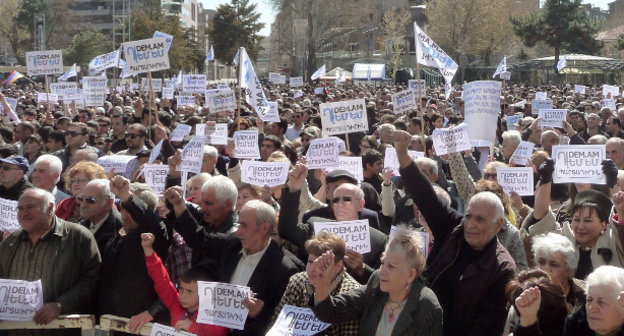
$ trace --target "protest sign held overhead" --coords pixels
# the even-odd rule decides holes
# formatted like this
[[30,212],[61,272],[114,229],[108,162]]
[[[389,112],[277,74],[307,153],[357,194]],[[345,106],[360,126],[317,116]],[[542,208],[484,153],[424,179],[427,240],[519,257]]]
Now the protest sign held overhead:
[[417,108],[416,98],[414,92],[411,90],[406,90],[392,95],[393,110],[395,114],[403,114],[408,112],[411,110],[416,110]]
[[[154,92],[162,92],[163,86],[163,80],[159,78],[160,79],[152,79],[152,88]],[[141,81],[141,91],[146,92],[150,91],[150,86],[148,78],[142,78]]]
[[182,152],[182,159],[181,163],[177,168],[178,171],[184,171],[196,174],[200,173],[203,161],[203,150],[205,141],[205,137],[199,136],[194,136],[185,146]]
[[162,90],[162,98],[171,100],[175,98],[174,97],[175,88],[171,87],[164,87]]
[[553,101],[548,99],[544,100],[535,100],[531,101],[531,111],[533,115],[538,115],[540,110],[545,109],[552,109],[553,107]]
[[262,187],[266,185],[271,187],[285,184],[287,179],[290,165],[288,162],[269,162],[242,160],[241,182],[243,182]]
[[234,156],[235,158],[244,159],[260,159],[259,140],[257,131],[236,131],[233,136],[234,144],[235,142]]
[[208,125],[204,124],[195,124],[195,135],[199,135],[206,136],[206,143],[213,145],[226,145],[228,137],[228,125],[224,123],[220,123],[213,126]]
[[43,305],[44,298],[41,280],[34,281],[30,282],[21,280],[0,279],[0,321],[27,321],[33,319],[36,313]]
[[27,73],[29,76],[42,75],[55,75],[64,73],[62,51],[60,50],[48,50],[46,51],[36,51],[26,52],[25,59],[26,59]]
[[563,127],[563,121],[565,121],[568,111],[567,109],[540,109],[538,116],[543,119],[539,121],[539,127]]
[[331,324],[322,322],[318,320],[311,309],[293,306],[288,304],[284,305],[271,329],[267,333],[265,336],[283,336],[287,335],[298,336],[312,336],[320,333],[330,327]]
[[262,121],[269,122],[279,122],[280,120],[278,106],[277,102],[275,102],[267,101],[265,105],[260,107],[259,108],[257,112],[259,117]]
[[107,174],[112,172],[116,175],[120,174],[128,178],[132,175],[136,166],[137,160],[135,156],[123,155],[110,155],[106,156],[103,156],[97,159],[97,163],[104,169]]
[[495,142],[498,117],[500,113],[500,99],[502,83],[497,81],[477,81],[468,83],[464,87],[465,117],[470,140],[490,144]]
[[58,100],[58,95],[54,94],[51,94],[43,92],[38,92],[37,95],[37,102],[41,104],[41,103],[45,103],[58,104],[59,98]]
[[190,93],[197,93],[201,94],[205,93],[207,85],[206,79],[206,75],[182,75],[182,91]]
[[603,88],[602,93],[605,98],[613,98],[620,95],[620,91],[618,86],[607,85],[603,85]]
[[324,168],[329,172],[336,170],[345,170],[353,174],[358,181],[364,181],[362,161],[362,157],[339,156],[339,162],[337,166],[334,167]]
[[574,88],[574,92],[580,94],[585,94],[586,92],[586,88],[588,88],[584,85],[575,85]]
[[51,83],[50,86],[50,92],[59,96],[59,100],[64,100],[63,98],[63,94],[67,92],[74,92],[78,90],[78,86],[76,82],[60,82],[56,83]]
[[[392,147],[387,147],[385,151],[384,158],[384,168],[388,168],[392,170],[395,176],[400,176],[399,170],[400,166],[397,155],[396,150]],[[412,151],[408,150],[408,154],[412,160],[419,158],[424,157],[424,152]]]
[[531,142],[522,141],[518,146],[512,155],[510,159],[510,163],[522,166],[526,166],[535,146],[535,144]]
[[18,203],[17,201],[1,198],[0,199],[0,231],[7,233],[11,233],[21,229],[17,217],[17,207]]
[[205,91],[205,106],[208,107],[210,113],[220,113],[228,111],[235,111],[237,107],[236,97],[234,91],[227,89],[229,90],[212,91]]
[[524,116],[525,115],[519,114],[513,114],[515,115],[507,116],[505,117],[507,128],[507,130],[516,130],[517,128],[516,123],[517,125],[520,121]]
[[617,111],[616,103],[615,99],[603,99],[602,102],[602,107],[606,107],[611,109],[613,112]]
[[194,106],[196,105],[196,101],[194,96],[177,96],[176,98],[178,107],[187,106]]
[[170,140],[173,141],[181,141],[183,140],[185,136],[189,135],[192,129],[192,126],[184,124],[178,124],[171,134],[170,136]]
[[314,228],[315,236],[325,231],[338,235],[345,241],[347,248],[352,249],[362,254],[367,253],[371,251],[370,234],[370,229],[368,219],[362,220],[347,221],[325,222],[314,222]]
[[547,93],[545,92],[536,92],[535,95],[535,100],[547,100],[548,98]]
[[222,283],[198,281],[199,304],[199,308],[196,321],[199,323],[210,324],[238,330],[243,330],[249,311],[243,303],[244,299],[251,297],[251,291],[249,287],[235,285]]
[[558,145],[552,147],[552,157],[555,162],[555,168],[553,178],[553,183],[581,183],[606,184],[605,176],[602,171],[602,162],[606,157],[606,152],[605,145]]
[[471,146],[467,128],[465,124],[453,128],[435,129],[432,134],[433,143],[437,155],[442,155],[455,153],[471,149]]
[[414,91],[414,94],[417,98],[418,96],[422,97],[426,97],[426,81],[424,80],[410,80],[412,79],[408,80],[408,89]]
[[166,180],[168,173],[169,169],[168,165],[148,164],[143,169],[143,175],[145,179],[145,183],[151,187],[158,195],[162,195],[165,189],[166,184]]
[[357,100],[342,101],[331,103],[320,104],[320,110],[323,135],[329,135],[344,134],[356,132],[366,131],[369,129],[368,120],[366,112],[366,104],[364,99],[355,99]]
[[306,157],[306,164],[309,169],[315,169],[333,167],[337,166],[339,163],[339,151],[337,138],[333,137],[327,138],[315,139],[310,142]]
[[166,49],[168,52],[170,48],[174,38],[173,36],[159,31],[155,31],[153,35],[153,38],[163,38],[165,39]]
[[515,192],[522,196],[532,196],[534,193],[533,168],[529,167],[496,167],[497,175],[497,180],[505,192],[508,194]]
[[170,68],[168,53],[168,49],[166,43],[166,39],[162,37],[154,38],[128,42],[123,43],[124,57],[127,64],[127,74],[131,75],[135,74],[166,70]]
[[303,77],[291,77],[290,80],[290,86],[293,87],[302,87],[304,84]]

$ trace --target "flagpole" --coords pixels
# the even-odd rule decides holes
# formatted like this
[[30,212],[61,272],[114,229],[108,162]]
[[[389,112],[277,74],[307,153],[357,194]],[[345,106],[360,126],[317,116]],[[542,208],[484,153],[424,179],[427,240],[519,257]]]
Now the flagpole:
[[241,109],[242,91],[241,84],[242,84],[240,80],[241,78],[241,70],[242,54],[240,51],[243,48],[239,48],[239,51],[237,70],[236,72],[238,76],[238,101],[236,113],[235,118],[237,126],[236,130],[240,130],[240,113]]

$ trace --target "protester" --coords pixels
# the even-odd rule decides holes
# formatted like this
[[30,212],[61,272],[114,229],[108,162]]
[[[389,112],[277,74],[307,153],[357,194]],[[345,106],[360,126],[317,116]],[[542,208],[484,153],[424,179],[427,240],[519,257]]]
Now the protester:
[[69,198],[70,196],[56,187],[60,180],[62,169],[62,161],[57,157],[52,155],[46,154],[41,156],[34,162],[30,176],[31,181],[34,186],[51,192],[55,197],[55,201],[57,205],[63,200]]
[[103,168],[95,163],[91,162],[80,162],[65,172],[64,176],[65,184],[65,189],[73,196],[63,200],[58,204],[56,211],[57,216],[62,219],[74,222],[78,222],[81,218],[80,212],[76,197],[80,194],[88,182],[95,179],[106,179],[107,177]]

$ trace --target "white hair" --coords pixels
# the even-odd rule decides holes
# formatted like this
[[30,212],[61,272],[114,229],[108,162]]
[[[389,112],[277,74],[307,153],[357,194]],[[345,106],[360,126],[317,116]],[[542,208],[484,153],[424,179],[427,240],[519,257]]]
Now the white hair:
[[426,168],[431,175],[438,174],[438,169],[437,162],[434,160],[429,158],[423,157],[417,159],[413,161],[420,167],[421,165],[425,166],[422,168]]
[[521,143],[522,139],[521,134],[519,131],[515,130],[509,130],[504,132],[503,131],[502,136],[503,140],[506,140],[510,142],[510,144],[516,147]]
[[209,179],[202,185],[201,192],[206,193],[210,191],[213,191],[218,200],[223,201],[229,200],[232,205],[232,211],[235,211],[238,195],[238,190],[236,186],[233,181],[229,178],[222,176],[216,176]]
[[188,185],[196,181],[200,181],[202,184],[202,185],[209,179],[213,176],[208,173],[200,173],[188,179],[187,184]]
[[612,298],[615,299],[617,298],[620,292],[624,291],[624,269],[618,267],[605,265],[597,268],[590,274],[588,276],[585,283],[585,289],[586,293],[589,292],[590,288],[594,286],[606,286],[610,288],[612,292]]
[[624,149],[624,139],[617,137],[613,137],[607,140],[606,144],[616,143],[615,144],[619,145],[621,149]]
[[269,223],[270,225],[269,235],[273,234],[276,228],[277,222],[277,218],[276,213],[274,208],[265,202],[260,200],[251,200],[245,203],[244,207],[248,207],[254,209],[256,218],[256,224],[258,225],[265,222]]
[[378,127],[379,134],[381,135],[382,132],[392,132],[396,131],[396,127],[393,124],[385,123]]
[[450,196],[446,190],[445,190],[441,187],[437,185],[433,185],[433,188],[436,195],[443,206],[448,207],[451,205],[451,200]]
[[158,204],[159,199],[157,194],[148,184],[142,183],[132,182],[134,183],[130,183],[130,191],[133,195],[137,197],[147,204],[148,210],[153,211],[155,210]]
[[110,181],[107,179],[96,179],[89,181],[85,187],[91,185],[95,185],[98,189],[102,191],[103,196],[110,199],[115,197],[114,196],[110,189]]
[[590,137],[587,142],[589,144],[606,144],[608,140],[607,137],[601,134],[597,134],[595,135]]
[[214,159],[218,157],[218,151],[215,147],[208,145],[204,145],[203,150],[203,155],[206,156],[210,157]]
[[57,174],[58,174],[58,176],[54,182],[54,184],[58,183],[60,179],[60,177],[62,170],[62,161],[56,156],[48,154],[43,154],[45,155],[42,155],[34,162],[33,167],[36,168],[39,164],[46,163],[49,165],[49,168],[52,173]]
[[395,232],[390,237],[385,247],[384,252],[395,251],[404,251],[408,264],[417,271],[418,275],[422,274],[426,262],[424,254],[424,240],[420,233],[414,230],[408,228],[404,225],[397,225]]
[[484,191],[476,194],[469,200],[469,205],[476,202],[485,202],[488,206],[493,207],[495,211],[494,215],[493,222],[495,222],[503,218],[504,214],[504,207],[500,199],[497,195],[492,192],[488,191]]
[[98,157],[98,153],[95,151],[89,148],[84,148],[79,150],[74,153],[74,156],[79,153],[85,153],[87,158],[87,161],[96,162],[97,162]]
[[544,234],[532,238],[532,251],[535,262],[537,263],[538,255],[542,255],[553,259],[557,253],[562,255],[567,265],[567,268],[573,272],[576,270],[579,258],[576,252],[576,249],[573,243],[563,235],[552,232]]

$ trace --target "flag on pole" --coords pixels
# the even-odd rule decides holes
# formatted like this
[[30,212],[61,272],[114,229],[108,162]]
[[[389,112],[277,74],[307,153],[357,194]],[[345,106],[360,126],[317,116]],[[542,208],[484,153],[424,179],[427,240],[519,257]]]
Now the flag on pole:
[[559,60],[557,65],[557,69],[559,73],[560,72],[567,66],[567,60],[566,56],[562,56]]
[[233,64],[236,66],[238,66],[239,62],[239,58],[240,48],[239,48],[236,53],[233,60]]
[[496,69],[494,74],[493,77],[494,78],[502,73],[507,71],[507,58],[505,55],[501,62]]
[[311,80],[315,80],[323,76],[325,76],[326,72],[326,65],[324,64],[312,74],[311,79]]
[[240,87],[247,90],[243,90],[246,102],[253,107],[256,112],[260,113],[260,109],[264,108],[268,106],[268,102],[259,80],[256,75],[253,65],[249,57],[244,48],[240,48],[238,53],[240,58],[239,67],[239,83]]
[[174,83],[177,86],[182,86],[182,70],[180,70],[178,74]]
[[345,72],[338,72],[338,75],[335,81],[335,84],[338,85],[338,84],[346,81],[345,74]]
[[458,65],[434,42],[422,31],[415,21],[414,23],[416,54],[416,61],[420,64],[433,67],[438,68],[446,83],[446,90],[447,100],[452,90],[451,82],[458,69]]
[[22,78],[26,77],[22,74],[14,70],[9,75],[4,81],[0,83],[0,85],[11,85],[16,81],[21,78]]
[[77,76],[76,63],[74,63],[70,69],[59,77],[58,80],[61,81],[66,81],[70,78],[75,77]]
[[214,50],[213,45],[211,45],[209,50],[207,54],[206,53],[206,57],[205,61],[214,61]]

